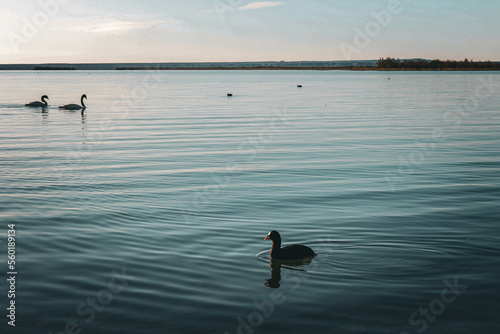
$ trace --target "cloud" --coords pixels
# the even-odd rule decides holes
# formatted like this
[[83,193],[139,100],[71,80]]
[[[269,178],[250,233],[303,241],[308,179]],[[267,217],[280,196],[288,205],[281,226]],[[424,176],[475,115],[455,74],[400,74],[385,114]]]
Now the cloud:
[[145,22],[127,21],[123,21],[115,20],[101,23],[89,24],[69,27],[64,30],[81,32],[88,33],[93,33],[114,34],[125,33],[136,30],[141,30],[161,25],[174,24],[178,24],[178,22],[172,21],[149,21]]
[[238,10],[249,10],[265,8],[270,7],[282,6],[285,5],[285,2],[281,1],[277,2],[255,2],[248,4],[244,6],[239,7]]

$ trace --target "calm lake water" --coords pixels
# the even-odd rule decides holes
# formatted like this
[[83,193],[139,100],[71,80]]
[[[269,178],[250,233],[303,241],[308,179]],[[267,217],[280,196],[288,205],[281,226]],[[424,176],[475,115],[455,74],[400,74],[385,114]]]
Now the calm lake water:
[[[500,288],[500,74],[487,72],[412,73],[404,72],[290,71],[72,72],[4,72],[0,72],[0,211],[3,259],[7,259],[7,224],[17,224],[16,329],[7,324],[7,265],[4,260],[1,290],[4,312],[1,328],[14,333],[405,333],[500,333]],[[270,240],[263,240],[270,230],[279,230],[285,243],[301,243],[311,247],[319,254],[309,265],[289,266],[269,263]],[[59,104],[78,103],[82,93],[88,96],[86,113],[58,111]],[[22,104],[39,98],[43,93],[51,97],[46,112],[25,108]]]

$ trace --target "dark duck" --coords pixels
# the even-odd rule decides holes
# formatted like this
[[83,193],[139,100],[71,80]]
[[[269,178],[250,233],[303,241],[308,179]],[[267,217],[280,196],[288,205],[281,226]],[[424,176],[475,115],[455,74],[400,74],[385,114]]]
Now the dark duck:
[[293,261],[306,259],[315,257],[317,254],[310,248],[306,246],[302,245],[292,245],[281,247],[281,238],[280,234],[276,231],[271,231],[265,238],[264,240],[271,239],[273,243],[273,245],[270,253],[271,259],[275,260],[288,261]]

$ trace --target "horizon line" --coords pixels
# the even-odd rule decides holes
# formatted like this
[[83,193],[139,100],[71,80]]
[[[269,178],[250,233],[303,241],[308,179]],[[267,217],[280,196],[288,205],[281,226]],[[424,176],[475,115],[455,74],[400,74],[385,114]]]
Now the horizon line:
[[[219,63],[286,63],[292,62],[296,63],[305,62],[309,63],[314,62],[320,62],[324,63],[333,62],[347,62],[370,61],[377,61],[381,59],[390,58],[404,60],[436,60],[434,59],[443,60],[438,58],[424,58],[420,57],[408,58],[380,57],[376,59],[371,58],[369,59],[356,59],[348,60],[344,59],[330,60],[255,60],[233,61],[141,61],[109,62],[31,62],[9,63],[0,63],[0,66],[5,65],[43,65],[66,64],[70,65],[73,64],[92,65],[97,64],[189,64],[212,63],[214,64]],[[500,60],[476,60],[466,57],[469,61],[480,62],[500,62]],[[444,61],[460,61],[463,59],[446,59]]]

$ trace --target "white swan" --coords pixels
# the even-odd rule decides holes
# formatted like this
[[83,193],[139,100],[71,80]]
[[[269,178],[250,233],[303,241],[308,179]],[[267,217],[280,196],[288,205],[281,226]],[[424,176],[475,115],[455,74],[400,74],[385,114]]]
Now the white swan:
[[75,104],[68,104],[60,106],[59,107],[60,109],[69,110],[78,110],[82,109],[82,111],[86,109],[86,107],[83,100],[84,98],[87,99],[86,93],[81,96],[81,105]]
[[43,102],[37,101],[35,101],[25,104],[25,106],[30,107],[39,107],[46,108],[48,105],[48,103],[44,100],[49,99],[47,95],[43,95],[41,98],[41,101]]

